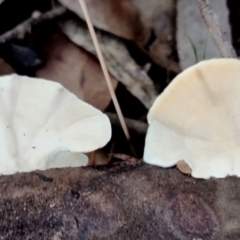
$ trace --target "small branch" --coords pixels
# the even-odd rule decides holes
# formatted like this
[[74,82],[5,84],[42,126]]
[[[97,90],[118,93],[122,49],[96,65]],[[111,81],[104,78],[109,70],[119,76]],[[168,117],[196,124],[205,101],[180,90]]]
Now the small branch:
[[[148,126],[146,123],[140,121],[127,118],[124,118],[127,126],[130,131],[133,131],[141,135],[144,134],[146,134]],[[110,121],[112,124],[113,125],[121,127],[119,120],[117,115],[113,113],[106,113],[110,120]]]
[[18,25],[16,27],[0,36],[0,43],[3,43],[7,41],[15,38],[18,39],[23,39],[26,33],[30,33],[32,29],[33,26],[45,21],[54,19],[63,15],[67,12],[67,9],[63,7],[57,7],[47,12],[43,13],[37,11],[33,13],[31,17],[25,21]]
[[226,36],[220,29],[218,20],[217,16],[211,9],[209,5],[209,0],[196,0],[196,2],[199,8],[201,14],[211,34],[220,53],[221,53],[222,57],[229,58],[237,58],[236,53],[232,45],[228,40]]

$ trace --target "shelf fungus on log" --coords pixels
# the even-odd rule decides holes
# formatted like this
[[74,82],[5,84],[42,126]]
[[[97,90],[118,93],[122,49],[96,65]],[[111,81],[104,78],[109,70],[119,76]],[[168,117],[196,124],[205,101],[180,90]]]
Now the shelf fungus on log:
[[50,168],[85,166],[89,159],[82,153],[92,151],[102,147],[110,140],[111,134],[111,126],[108,117],[98,110],[82,101],[63,87],[63,86],[57,83],[41,79],[32,78],[15,75],[0,77],[0,146],[1,150],[0,159],[0,174],[13,174],[17,172],[26,172],[39,169],[44,170]]
[[197,178],[208,178],[213,177],[222,178],[229,175],[234,176],[240,176],[240,112],[240,61],[233,59],[211,59],[200,63],[189,68],[177,76],[161,95],[157,98],[149,112],[148,119],[150,126],[147,133],[144,156],[144,161],[164,168],[176,165],[179,161],[183,161],[189,166],[188,173]]
[[0,191],[5,194],[0,195],[0,235],[2,239],[82,239],[95,240],[106,239],[110,240],[123,239],[135,239],[144,240],[151,239],[174,240],[202,239],[211,240],[240,240],[240,205],[239,178],[231,177],[220,179],[198,180],[182,174],[175,169],[163,169],[140,162],[129,164],[129,162],[120,162],[110,166],[91,168],[73,168],[53,169],[28,173],[23,173],[7,176],[0,176]]

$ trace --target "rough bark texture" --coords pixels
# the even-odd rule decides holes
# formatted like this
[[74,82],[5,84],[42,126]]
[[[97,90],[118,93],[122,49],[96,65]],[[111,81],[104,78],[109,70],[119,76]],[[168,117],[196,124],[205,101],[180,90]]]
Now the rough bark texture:
[[239,187],[240,179],[235,178],[203,180],[197,180],[181,174],[175,169],[164,169],[139,163],[122,163],[108,167],[65,169],[14,175],[0,177],[0,188],[1,192],[0,201],[0,239],[102,239],[129,239],[200,240],[228,240],[240,240],[240,194]]

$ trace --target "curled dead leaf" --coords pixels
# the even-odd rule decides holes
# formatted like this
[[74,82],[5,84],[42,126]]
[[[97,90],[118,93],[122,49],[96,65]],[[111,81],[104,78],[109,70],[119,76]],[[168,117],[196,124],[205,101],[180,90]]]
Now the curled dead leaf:
[[[123,83],[130,92],[144,104],[146,108],[150,108],[157,95],[153,82],[147,74],[144,68],[137,65],[130,55],[124,43],[121,39],[109,34],[105,33],[101,31],[96,31],[97,35],[103,55],[105,59],[107,67],[112,76],[113,76],[122,83]],[[92,54],[97,55],[90,35],[85,23],[81,22],[77,22],[70,20],[68,20],[61,23],[61,27],[64,33],[76,44],[80,46]]]
[[[183,0],[178,0],[177,3],[177,45],[181,68],[185,69],[193,65],[197,62],[206,59],[217,58],[221,57],[219,52],[200,13],[197,5],[195,1]],[[229,11],[225,0],[211,0],[211,6],[215,13],[219,16],[219,22],[221,29],[224,33],[228,39],[231,39],[231,29],[229,23]],[[195,29],[198,29],[197,35],[196,33]]]
[[[176,50],[175,41],[176,43],[175,34],[175,16],[176,18],[175,0],[151,0],[147,1],[131,0],[124,0],[120,1],[112,0],[88,0],[86,2],[92,22],[98,28],[112,33],[118,36],[135,42],[137,46],[152,58],[152,60],[161,66],[169,69],[175,72],[179,72],[179,66],[174,57]],[[78,0],[57,0],[63,5],[83,19],[84,19],[82,11]]]

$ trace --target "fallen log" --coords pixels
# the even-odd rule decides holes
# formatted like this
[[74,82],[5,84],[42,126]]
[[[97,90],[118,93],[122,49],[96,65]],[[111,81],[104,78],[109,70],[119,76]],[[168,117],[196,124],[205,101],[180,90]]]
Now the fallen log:
[[176,240],[213,240],[240,239],[240,179],[232,177],[221,179],[200,180],[181,174],[177,169],[163,169],[137,162],[119,162],[108,166],[89,168],[56,169],[45,171],[39,171],[0,177],[0,239],[89,239],[153,239]]

